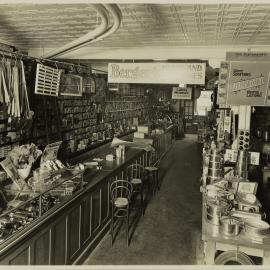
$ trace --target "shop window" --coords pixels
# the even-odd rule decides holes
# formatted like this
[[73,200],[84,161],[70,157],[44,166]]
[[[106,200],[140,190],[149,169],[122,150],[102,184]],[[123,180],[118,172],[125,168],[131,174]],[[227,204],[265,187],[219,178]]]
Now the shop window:
[[191,100],[185,100],[185,112],[184,110],[185,119],[192,120],[193,118],[194,113],[193,112],[193,106],[194,102]]

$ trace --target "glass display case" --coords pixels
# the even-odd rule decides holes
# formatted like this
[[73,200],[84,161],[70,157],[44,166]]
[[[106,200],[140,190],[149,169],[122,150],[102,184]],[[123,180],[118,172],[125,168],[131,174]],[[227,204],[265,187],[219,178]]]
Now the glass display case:
[[4,242],[19,231],[22,230],[45,215],[48,211],[52,211],[58,205],[70,199],[72,195],[80,191],[83,187],[85,183],[83,180],[83,175],[84,171],[68,168],[63,168],[50,176],[50,180],[43,184],[34,182],[32,177],[28,179],[28,186],[31,188],[21,191],[13,190],[10,185],[6,185],[1,192],[3,202],[6,206],[0,215],[0,244]]

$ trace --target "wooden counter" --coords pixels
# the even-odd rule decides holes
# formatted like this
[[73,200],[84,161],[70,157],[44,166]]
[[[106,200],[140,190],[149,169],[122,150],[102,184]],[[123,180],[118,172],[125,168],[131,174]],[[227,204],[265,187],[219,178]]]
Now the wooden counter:
[[[74,194],[67,200],[55,206],[44,214],[42,217],[38,218],[30,224],[12,236],[0,245],[0,264],[9,265],[55,265],[78,264],[82,262],[96,246],[108,230],[110,222],[110,200],[109,187],[112,180],[116,178],[123,178],[127,166],[132,163],[136,162],[146,167],[148,158],[147,154],[144,150],[131,148],[126,150],[125,159],[117,159],[113,161],[105,161],[105,156],[108,152],[113,153],[114,149],[105,149],[95,153],[95,157],[104,158],[102,170],[88,169],[84,171],[83,180],[88,183],[80,190]],[[155,139],[156,146],[161,156],[168,148],[172,142],[171,128]],[[77,159],[77,162],[82,161],[91,161],[93,157],[90,152]]]

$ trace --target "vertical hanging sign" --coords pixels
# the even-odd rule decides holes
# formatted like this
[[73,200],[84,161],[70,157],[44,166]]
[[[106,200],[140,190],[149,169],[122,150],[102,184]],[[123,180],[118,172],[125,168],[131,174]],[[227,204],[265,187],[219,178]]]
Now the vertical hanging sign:
[[226,105],[227,91],[227,86],[229,67],[229,62],[221,62],[220,70],[219,75],[218,91],[217,96],[217,103],[221,109],[229,106]]

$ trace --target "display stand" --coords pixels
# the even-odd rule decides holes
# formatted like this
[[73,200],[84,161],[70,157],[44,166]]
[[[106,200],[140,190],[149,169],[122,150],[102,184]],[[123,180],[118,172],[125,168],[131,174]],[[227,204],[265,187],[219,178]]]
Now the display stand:
[[219,228],[220,226],[210,224],[205,217],[205,210],[203,205],[202,226],[202,239],[204,243],[204,263],[207,265],[214,265],[215,263],[216,256],[219,251],[230,251],[243,252],[248,255],[262,258],[262,265],[270,265],[270,238],[267,237],[260,242],[253,241],[241,233],[237,236],[224,236],[220,233]]

